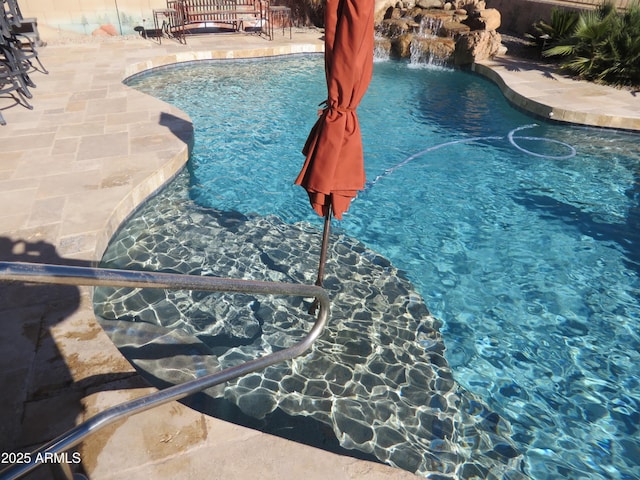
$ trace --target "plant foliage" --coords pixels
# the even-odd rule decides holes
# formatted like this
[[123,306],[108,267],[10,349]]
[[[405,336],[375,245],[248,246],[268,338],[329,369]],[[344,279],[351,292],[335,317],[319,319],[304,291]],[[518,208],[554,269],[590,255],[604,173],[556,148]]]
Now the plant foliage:
[[571,35],[579,18],[579,14],[577,11],[555,8],[551,10],[550,22],[547,23],[542,20],[533,24],[533,27],[536,33],[528,36],[534,39],[541,48],[547,48],[556,44],[560,41],[565,39]]
[[587,11],[578,13],[574,24],[572,15],[568,13],[557,13],[553,16],[549,25],[538,22],[538,29],[544,29],[549,36],[542,55],[549,57],[560,57],[561,68],[572,74],[587,80],[615,85],[640,86],[640,4],[637,0],[629,6],[627,10],[619,12],[612,3],[605,3],[593,11]]

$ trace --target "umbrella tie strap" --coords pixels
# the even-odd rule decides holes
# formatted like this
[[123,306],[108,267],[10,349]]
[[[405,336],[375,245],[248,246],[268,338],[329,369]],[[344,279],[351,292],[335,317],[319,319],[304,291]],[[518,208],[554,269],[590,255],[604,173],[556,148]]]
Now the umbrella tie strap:
[[356,108],[342,107],[336,105],[332,105],[326,100],[319,104],[322,108],[318,110],[318,117],[322,116],[324,113],[332,110],[341,113],[350,113],[348,112],[356,113]]
[[331,110],[334,110],[343,113],[354,112],[357,110],[353,108],[343,107],[333,106],[335,107],[327,107]]

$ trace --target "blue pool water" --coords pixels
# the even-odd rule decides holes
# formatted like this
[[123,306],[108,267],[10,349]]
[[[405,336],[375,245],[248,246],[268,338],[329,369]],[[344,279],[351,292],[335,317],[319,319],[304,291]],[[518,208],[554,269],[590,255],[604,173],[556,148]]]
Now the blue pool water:
[[[334,223],[337,231],[359,240],[404,272],[442,326],[447,358],[455,379],[511,424],[511,437],[525,457],[527,474],[534,478],[640,479],[640,388],[637,364],[640,360],[640,137],[629,133],[574,127],[538,121],[510,107],[493,84],[467,73],[442,69],[413,68],[402,62],[377,62],[372,83],[359,110],[365,151],[368,183],[342,221]],[[199,206],[248,215],[275,216],[288,224],[306,222],[319,229],[322,221],[310,211],[304,190],[292,184],[304,160],[300,152],[325,92],[322,56],[198,64],[156,72],[133,79],[130,85],[180,107],[193,118],[196,142],[189,166],[189,197]]]

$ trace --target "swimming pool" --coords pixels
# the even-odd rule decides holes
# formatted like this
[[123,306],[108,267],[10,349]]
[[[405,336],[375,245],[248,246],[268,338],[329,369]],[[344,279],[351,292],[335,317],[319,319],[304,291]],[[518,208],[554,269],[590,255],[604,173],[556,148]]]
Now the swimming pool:
[[[344,261],[329,278],[329,289],[352,288],[332,321],[341,325],[310,357],[321,363],[301,362],[299,368],[323,369],[318,353],[334,354],[332,344],[344,347],[340,355],[362,359],[349,372],[331,371],[335,378],[298,384],[285,373],[271,371],[239,382],[234,391],[217,392],[261,421],[283,409],[331,423],[343,447],[361,449],[385,461],[424,473],[428,467],[449,474],[461,458],[479,458],[472,468],[455,472],[469,478],[476,467],[485,478],[492,459],[500,457],[494,471],[514,476],[523,468],[532,478],[635,478],[640,476],[640,391],[634,367],[640,357],[638,276],[640,257],[640,155],[637,135],[539,122],[509,107],[496,87],[483,79],[461,72],[412,68],[400,62],[377,63],[371,87],[360,108],[368,183],[337,228],[340,238],[332,253]],[[291,185],[304,159],[299,153],[325,92],[321,56],[191,65],[135,78],[131,85],[183,108],[194,120],[196,141],[188,172],[124,226],[104,257],[108,265],[193,271],[252,276],[251,262],[269,267],[268,278],[313,282],[316,256],[297,253],[312,251],[322,221],[311,213],[303,189]],[[205,362],[225,361],[227,349],[240,358],[253,342],[266,349],[262,308],[278,317],[289,308],[280,304],[272,311],[255,299],[215,301],[192,305],[193,298],[106,291],[97,294],[97,313],[110,318],[132,310],[150,333],[161,315],[182,336],[217,338],[208,344],[222,361],[201,355]],[[406,362],[420,363],[439,340],[432,332],[441,331],[446,349],[429,359],[446,358],[446,369],[409,368]],[[467,442],[452,439],[446,405],[455,405],[460,425],[476,428]],[[446,386],[436,398],[419,398],[418,392],[446,382],[448,365],[469,396]],[[285,334],[303,327],[284,316],[269,340],[286,343]],[[384,391],[386,403],[364,403],[344,386],[360,383],[371,400]],[[401,372],[413,388],[382,388]],[[377,301],[393,318],[372,316],[367,308]],[[368,282],[389,293],[384,299],[366,294]],[[385,445],[401,431],[406,449]],[[419,322],[425,315],[420,295],[435,319]],[[210,311],[228,322],[211,326]],[[422,463],[414,457],[422,451],[434,458]],[[372,359],[377,349],[388,367]],[[493,432],[490,449],[479,446]],[[524,455],[522,467],[510,443]],[[409,424],[391,432],[389,424]],[[379,424],[372,435],[366,425]],[[244,318],[259,319],[247,327]],[[355,379],[359,367],[367,374]],[[196,353],[205,347],[191,343]],[[303,256],[296,266],[289,260]],[[341,431],[335,424],[350,423]]]

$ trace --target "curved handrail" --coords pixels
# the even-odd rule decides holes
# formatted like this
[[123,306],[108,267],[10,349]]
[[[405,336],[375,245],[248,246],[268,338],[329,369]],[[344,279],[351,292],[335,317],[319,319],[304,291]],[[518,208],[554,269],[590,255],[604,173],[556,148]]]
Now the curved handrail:
[[0,262],[0,282],[13,281],[73,285],[152,288],[221,292],[286,295],[317,298],[320,308],[315,322],[309,333],[301,341],[290,347],[227,369],[204,376],[107,409],[46,444],[29,455],[28,463],[15,464],[0,472],[0,480],[16,479],[37,467],[39,458],[51,458],[44,454],[54,454],[66,451],[79,443],[90,434],[120,419],[187,396],[232,379],[298,356],[308,349],[321,333],[329,319],[330,303],[328,295],[322,287],[306,285],[166,273],[78,267],[12,262]]

